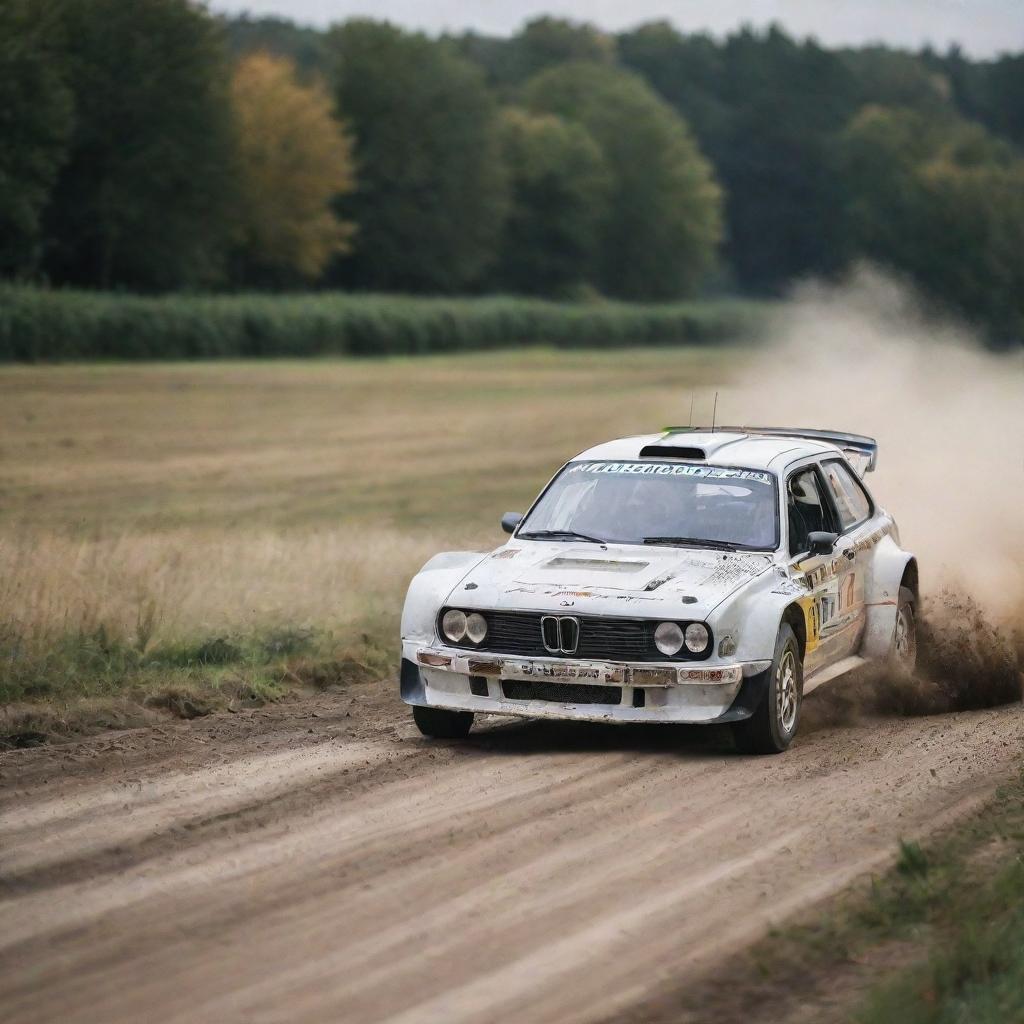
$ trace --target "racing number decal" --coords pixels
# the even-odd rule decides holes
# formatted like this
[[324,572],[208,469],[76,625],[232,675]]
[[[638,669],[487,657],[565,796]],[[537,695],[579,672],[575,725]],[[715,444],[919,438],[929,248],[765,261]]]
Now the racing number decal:
[[839,561],[834,561],[807,574],[806,579],[809,588],[820,588],[817,593],[801,602],[804,608],[808,645],[813,647],[827,631],[853,609],[856,586],[856,572],[848,573],[840,586],[838,573]]
[[815,599],[816,626],[819,633],[826,633],[831,626],[839,623],[845,616],[853,610],[856,573],[850,572],[843,580],[840,586],[838,575],[831,578],[824,589]]
[[808,649],[812,650],[817,643],[820,635],[820,613],[817,600],[812,598],[804,603],[804,609],[806,626],[807,644]]

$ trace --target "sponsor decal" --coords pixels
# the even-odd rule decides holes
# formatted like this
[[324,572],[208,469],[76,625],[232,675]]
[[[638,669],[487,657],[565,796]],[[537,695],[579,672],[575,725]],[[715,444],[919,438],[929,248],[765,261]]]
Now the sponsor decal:
[[888,520],[880,527],[867,536],[857,542],[856,547],[857,551],[866,550],[874,546],[886,536],[891,533],[892,525],[892,521]]
[[710,574],[700,580],[700,586],[724,587],[736,585],[759,575],[767,569],[771,563],[770,556],[756,559],[738,558],[726,556],[720,562],[714,563],[714,567]]
[[620,474],[681,476],[705,479],[711,479],[755,481],[767,484],[772,483],[772,476],[769,472],[724,467],[700,466],[674,463],[624,462],[583,462],[572,464],[567,473]]
[[729,666],[721,669],[687,669],[679,670],[679,682],[738,682],[742,677],[742,670],[740,666]]
[[556,664],[540,662],[523,662],[519,663],[505,662],[506,669],[520,676],[529,676],[560,680],[580,680],[589,681],[600,680],[602,670],[598,667]]
[[631,668],[630,673],[630,684],[637,686],[668,686],[674,684],[677,678],[676,669],[672,668]]

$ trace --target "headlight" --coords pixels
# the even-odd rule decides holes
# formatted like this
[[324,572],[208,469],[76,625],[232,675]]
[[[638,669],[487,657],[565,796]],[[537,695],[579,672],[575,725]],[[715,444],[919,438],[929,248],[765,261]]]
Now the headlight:
[[452,609],[444,614],[441,624],[442,631],[447,639],[457,643],[465,637],[467,632],[467,617],[463,611]]
[[668,656],[672,656],[678,653],[684,644],[684,634],[679,625],[673,622],[663,622],[657,626],[654,636],[655,644],[659,651]]
[[696,654],[703,653],[708,647],[710,636],[706,626],[701,623],[692,623],[685,629],[685,643],[688,650],[692,653]]
[[472,643],[479,644],[484,640],[487,630],[487,623],[483,616],[477,613],[471,613],[466,619],[466,634]]

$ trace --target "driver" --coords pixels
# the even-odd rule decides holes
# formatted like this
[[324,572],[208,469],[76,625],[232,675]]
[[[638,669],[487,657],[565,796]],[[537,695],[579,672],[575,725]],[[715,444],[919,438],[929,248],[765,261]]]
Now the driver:
[[600,536],[622,540],[642,539],[647,536],[667,536],[678,532],[680,522],[684,519],[682,503],[688,492],[687,488],[673,486],[674,481],[653,476],[623,476],[605,477],[582,498],[573,519],[573,528]]

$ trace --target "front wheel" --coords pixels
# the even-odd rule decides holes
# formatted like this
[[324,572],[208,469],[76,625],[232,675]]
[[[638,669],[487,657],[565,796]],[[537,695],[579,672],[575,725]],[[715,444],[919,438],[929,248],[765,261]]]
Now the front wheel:
[[415,723],[422,734],[429,737],[443,739],[463,739],[469,734],[474,718],[473,712],[455,711],[438,708],[414,705],[412,710]]
[[737,747],[742,753],[761,754],[781,753],[789,747],[797,731],[802,702],[803,672],[799,645],[791,627],[785,622],[779,631],[769,677],[769,684],[763,700],[752,716],[733,725],[734,736]]

